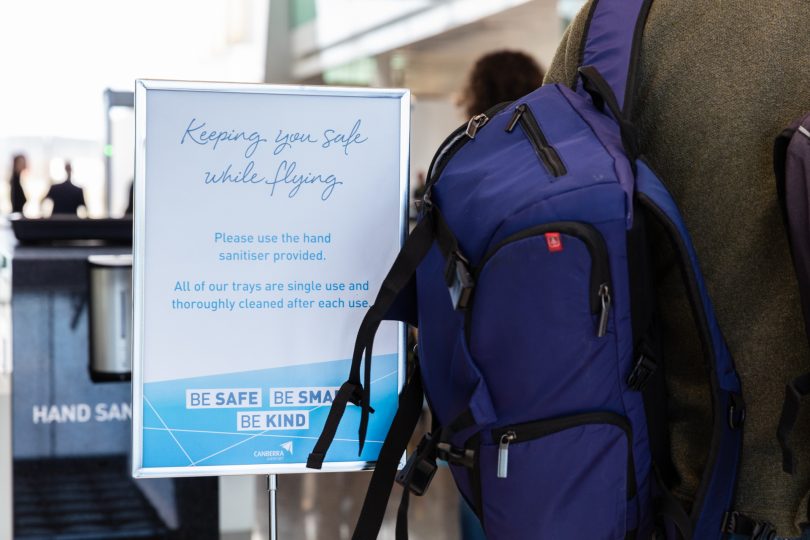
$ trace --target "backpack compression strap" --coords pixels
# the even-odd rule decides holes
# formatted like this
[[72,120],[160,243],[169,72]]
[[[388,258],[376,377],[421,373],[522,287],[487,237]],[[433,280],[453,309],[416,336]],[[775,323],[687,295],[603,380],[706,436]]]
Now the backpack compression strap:
[[[368,415],[371,411],[369,386],[373,340],[379,326],[396,300],[400,292],[405,289],[415,272],[418,265],[427,254],[433,243],[434,238],[432,217],[429,213],[419,222],[406,241],[384,281],[375,301],[363,319],[356,339],[349,378],[341,387],[336,396],[331,407],[322,432],[307,460],[307,468],[320,469],[333,440],[348,402],[361,406],[361,421],[359,431],[359,453],[362,452],[367,429]],[[365,359],[366,385],[360,382],[360,365]]]
[[[612,90],[625,117],[630,118],[636,79],[637,66],[641,43],[641,37],[652,0],[593,0],[589,11],[580,51],[580,59],[579,66],[592,66],[600,73]],[[582,89],[582,85],[578,84],[577,90]]]
[[[423,391],[418,362],[414,367],[399,398],[399,407],[390,427],[380,452],[375,468],[353,536],[353,540],[369,540],[377,538],[384,518],[386,508],[400,461],[411,435],[415,428],[421,415],[423,400]],[[407,514],[409,490],[405,488],[397,520],[397,539],[407,538]]]
[[[361,406],[361,416],[358,437],[360,454],[364,446],[369,415],[373,410],[370,405],[370,386],[372,353],[374,338],[381,322],[391,318],[390,310],[413,277],[418,266],[431,249],[435,240],[447,263],[447,280],[451,295],[460,288],[456,285],[463,280],[458,277],[459,273],[469,274],[455,237],[437,207],[429,202],[423,217],[408,237],[384,281],[374,303],[366,314],[360,326],[356,339],[349,378],[341,387],[334,400],[321,434],[307,460],[307,468],[320,469],[333,440],[348,402]],[[360,381],[361,363],[364,368],[364,382]]]

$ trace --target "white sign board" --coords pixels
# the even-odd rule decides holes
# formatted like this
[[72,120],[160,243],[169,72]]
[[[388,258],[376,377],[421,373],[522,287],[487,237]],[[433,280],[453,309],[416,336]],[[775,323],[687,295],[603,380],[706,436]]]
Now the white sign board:
[[[407,230],[409,91],[138,81],[136,88],[136,158],[134,258],[133,475],[139,477],[306,472],[305,461],[319,435],[337,389],[347,378],[357,328],[397,253]],[[360,470],[373,465],[394,414],[404,375],[404,327],[398,323],[384,323],[376,338],[372,368],[372,413],[365,449],[358,457],[359,407],[349,406],[324,465],[324,470]]]

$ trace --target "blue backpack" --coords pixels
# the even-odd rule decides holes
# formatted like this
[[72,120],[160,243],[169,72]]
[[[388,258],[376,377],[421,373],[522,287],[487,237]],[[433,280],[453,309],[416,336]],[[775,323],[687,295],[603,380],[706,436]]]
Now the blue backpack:
[[[341,387],[307,466],[320,468],[348,402],[361,406],[359,438],[362,449],[371,410],[370,371],[374,335],[382,320],[402,320],[419,327],[418,360],[411,362],[396,414],[380,454],[353,538],[376,539],[395,478],[404,488],[397,523],[397,539],[406,538],[408,497],[424,494],[440,459],[447,462],[461,493],[480,518],[488,539],[621,539],[674,538],[718,539],[734,528],[732,506],[742,440],[743,404],[740,383],[714,314],[689,235],[670,193],[640,155],[631,117],[638,50],[650,0],[595,0],[588,21],[576,89],[549,84],[518,100],[481,113],[447,137],[432,162],[418,220],[359,328],[349,379]],[[700,485],[688,508],[669,492],[677,478],[670,455],[667,392],[649,234],[663,236],[677,260],[704,356],[713,410]],[[432,414],[433,426],[400,472],[399,462],[422,410],[424,393]]]

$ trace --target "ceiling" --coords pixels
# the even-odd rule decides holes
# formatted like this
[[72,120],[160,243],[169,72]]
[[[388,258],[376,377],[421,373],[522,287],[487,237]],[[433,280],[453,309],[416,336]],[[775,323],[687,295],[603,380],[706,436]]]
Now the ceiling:
[[544,67],[548,66],[558,45],[563,30],[561,21],[556,11],[556,2],[549,0],[535,0],[473,23],[409,45],[378,57],[380,65],[390,64],[394,56],[402,56],[393,63],[404,67],[391,70],[390,77],[392,83],[410,88],[416,95],[441,96],[452,95],[463,85],[468,72],[479,56],[492,51],[505,48],[522,50],[534,56]]
[[[407,87],[418,97],[451,97],[463,85],[470,68],[481,55],[499,49],[513,49],[522,50],[532,55],[545,67],[549,65],[563,32],[563,23],[558,13],[556,0],[531,0],[516,6],[452,29],[376,54],[372,57],[376,63],[376,79],[371,83],[375,86]],[[320,74],[298,81],[308,83],[321,82]]]

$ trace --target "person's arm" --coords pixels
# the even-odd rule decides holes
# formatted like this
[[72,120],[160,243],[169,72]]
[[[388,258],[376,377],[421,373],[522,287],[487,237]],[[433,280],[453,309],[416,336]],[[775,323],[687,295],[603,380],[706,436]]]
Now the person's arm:
[[544,84],[559,83],[573,87],[576,81],[584,30],[588,14],[593,0],[589,0],[582,8],[578,14],[566,30],[544,79]]
[[77,207],[75,212],[78,217],[83,218],[88,218],[88,213],[86,203],[84,189],[79,187],[80,201],[80,205]]

